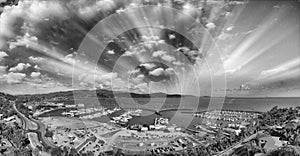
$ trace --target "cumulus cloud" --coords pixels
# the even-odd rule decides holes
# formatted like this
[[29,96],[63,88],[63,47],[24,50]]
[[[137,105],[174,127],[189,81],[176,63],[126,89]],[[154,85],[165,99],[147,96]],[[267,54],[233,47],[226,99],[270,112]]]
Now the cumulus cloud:
[[185,64],[179,61],[174,61],[173,64],[179,66],[181,66]]
[[168,36],[170,40],[175,39],[177,37],[173,34],[169,34]]
[[161,59],[166,61],[169,62],[175,61],[175,57],[168,55],[163,55],[161,58]]
[[130,51],[126,51],[123,55],[124,56],[134,56],[134,53]]
[[[108,14],[112,14],[109,11],[113,9],[116,5],[114,0],[97,0],[93,1],[73,0],[68,0],[64,1],[54,0],[43,1],[35,0],[19,0],[17,5],[8,6],[4,7],[3,12],[0,19],[0,48],[5,46],[7,43],[6,41],[13,39],[17,36],[22,36],[26,33],[31,33],[40,35],[44,31],[43,29],[52,27],[61,31],[59,32],[68,30],[73,29],[76,24],[76,20],[83,20],[87,21],[91,18],[99,17],[99,12],[107,12]],[[17,45],[12,45],[11,49],[12,48]],[[48,39],[52,38],[51,34]],[[79,31],[86,31],[82,29]],[[56,42],[58,44],[62,43]]]
[[234,26],[230,26],[226,28],[226,31],[232,31],[234,28]]
[[25,27],[29,25],[33,27],[41,21],[43,21],[47,19],[48,18],[53,17],[57,18],[64,19],[67,17],[67,10],[62,3],[63,2],[57,1],[41,1],[33,0],[35,1],[20,0],[17,5],[10,6],[4,7],[3,13],[1,14],[0,23],[0,37],[1,41],[2,41],[0,46],[2,46],[6,43],[4,41],[6,37],[11,38],[18,35]]
[[145,47],[139,46],[130,46],[128,50],[124,52],[122,56],[134,56],[138,55],[142,53],[145,53],[146,51]]
[[36,66],[35,64],[34,69],[38,70],[42,70],[41,69],[37,64]]
[[164,51],[156,51],[152,53],[152,55],[153,57],[157,57],[165,55],[167,53]]
[[14,29],[14,25],[17,21],[16,20],[17,18],[22,16],[23,14],[23,10],[20,4],[17,6],[5,7],[1,15],[0,22],[0,37],[3,41],[3,37],[11,37],[15,34],[14,33],[12,29],[13,27]]
[[209,30],[215,29],[216,27],[217,26],[213,23],[211,22],[206,24],[206,28]]
[[0,66],[0,76],[6,74],[6,72],[7,66]]
[[24,64],[26,63],[20,63],[16,65],[16,66],[9,69],[10,72],[16,72],[23,71],[23,70],[28,68],[32,66],[28,63]]
[[152,56],[155,57],[159,57],[163,60],[169,62],[175,61],[175,57],[168,55],[167,52],[163,51],[156,51],[152,53]]
[[138,83],[139,84],[140,83],[144,83],[145,75],[138,73],[135,74],[137,75],[134,75],[131,77],[130,82]]
[[70,55],[66,55],[63,60],[65,62],[72,65],[75,65],[76,61],[74,58],[75,57],[74,54],[68,54]]
[[104,80],[109,80],[115,78],[117,78],[118,74],[113,72],[105,74],[104,74],[99,77],[99,79]]
[[153,35],[149,35],[149,36],[144,35],[141,37],[142,41],[146,42],[153,41],[159,41],[160,39],[160,37],[158,36]]
[[161,39],[160,38],[159,36],[151,35],[148,36],[144,35],[141,37],[141,41],[142,41],[144,46],[150,49],[154,47],[155,46],[162,44],[165,44],[165,41]]
[[128,71],[128,74],[131,75],[135,75],[139,73],[140,71],[140,69],[136,69]]
[[155,76],[159,76],[163,74],[164,73],[164,69],[162,68],[158,68],[154,70],[149,72],[149,74]]
[[9,47],[11,49],[13,49],[19,46],[23,46],[27,47],[27,48],[36,46],[37,44],[38,38],[35,36],[31,36],[31,35],[27,33],[23,36],[18,36],[16,37],[16,41],[12,42],[10,42]]
[[30,6],[28,11],[26,9],[28,17],[32,20],[42,20],[48,17],[53,17],[51,16],[62,18],[66,18],[67,13],[65,8],[63,6],[59,1],[33,1]]
[[42,75],[41,74],[40,72],[32,72],[30,76],[33,78],[36,78]]
[[43,61],[45,59],[41,57],[37,57],[31,56],[28,58],[31,62],[35,63],[39,63]]
[[162,69],[164,68],[157,68],[149,72],[150,75],[157,76],[165,75],[166,76],[170,75],[174,75],[175,72],[174,71],[172,68]]
[[226,40],[231,39],[235,36],[234,35],[229,33],[223,32],[216,38],[220,40]]
[[141,74],[136,77],[139,79],[144,79],[145,77],[145,76]]
[[144,67],[149,70],[155,67],[156,65],[152,63],[144,63],[140,65],[140,66]]
[[118,73],[111,72],[109,73],[105,73],[93,75],[90,75],[86,73],[81,74],[79,78],[78,85],[82,87],[83,86],[79,83],[86,83],[88,84],[92,82],[93,83],[98,84],[96,85],[101,84],[107,86],[111,86],[112,81],[113,79],[113,83],[115,83],[119,82],[118,77]]
[[82,1],[83,3],[80,2],[74,5],[81,5],[81,7],[79,7],[78,14],[81,18],[90,18],[95,16],[100,10],[105,11],[107,11],[114,8],[116,5],[114,1],[112,0],[100,0],[88,5],[84,4],[87,3]]
[[172,68],[169,68],[165,69],[166,76],[167,75],[174,75],[175,73],[174,69]]
[[184,54],[191,63],[196,63],[198,61],[202,58],[202,55],[199,51],[195,50],[191,50],[190,48],[186,47],[181,47],[175,50],[178,52],[180,52]]
[[154,68],[155,66],[156,68],[156,65],[152,63],[144,63],[140,65],[140,66],[144,67],[149,70]]
[[14,84],[21,83],[24,79],[26,76],[26,74],[22,73],[17,73],[9,72],[8,74],[4,75],[1,77],[0,78],[0,79],[2,82],[5,81],[9,84]]
[[0,62],[3,58],[8,56],[6,52],[2,51],[0,51]]
[[110,50],[106,52],[109,53],[107,54],[113,55],[116,53],[112,50]]
[[[75,61],[73,54],[69,54],[73,49],[77,49],[80,43],[86,32],[92,28],[93,24],[108,15],[114,12],[114,8],[122,6],[126,8],[127,2],[110,0],[95,0],[91,1],[77,0],[67,0],[63,1],[55,0],[44,1],[34,0],[19,0],[19,4],[15,6],[6,6],[0,20],[0,40],[5,44],[5,48],[9,48],[15,53],[9,53],[9,59],[14,58],[14,54],[23,49],[31,49],[28,59],[20,58],[20,60],[9,60],[9,65],[0,68],[1,76],[6,75],[5,80],[11,79],[5,82],[16,83],[36,77],[42,79],[43,75],[38,71],[48,72],[54,75],[54,81],[60,81],[61,73],[67,78],[72,76],[72,67],[69,65],[74,65]],[[156,45],[164,44],[166,42],[160,38],[161,36],[155,32],[150,35],[140,31],[141,43],[146,48],[144,49],[134,46],[130,48],[125,52],[124,56],[135,56],[144,52],[148,52],[150,48],[157,50]],[[150,71],[153,74],[171,75],[175,72],[168,67],[158,66],[149,63],[141,65],[148,71],[144,71],[145,75],[137,74],[137,79],[144,79]],[[107,73],[103,70],[96,73],[96,81],[107,82],[112,78],[117,78],[117,73]],[[77,62],[79,70],[75,75],[83,74],[90,78],[89,81],[94,78],[90,72],[91,66],[89,66],[89,62],[81,66],[81,64]],[[160,57],[163,61],[174,62],[174,65],[183,65],[180,61],[175,62],[175,56],[165,53],[152,57]],[[191,60],[196,60],[199,56],[198,51],[189,50],[183,53]],[[135,7],[143,3],[135,1],[130,2],[129,7]],[[174,41],[181,38],[170,33],[169,39]],[[206,24],[208,29],[215,29],[215,23]],[[111,55],[120,54],[118,50],[106,52]],[[144,62],[149,61],[149,58],[138,57],[140,62]],[[193,5],[184,5],[185,10],[190,10]],[[37,52],[43,57],[31,56]],[[128,21],[134,23],[139,21]],[[17,65],[12,68],[11,65]],[[28,60],[29,63],[23,62]],[[24,75],[25,71],[28,76]],[[29,68],[32,64],[33,68]],[[43,87],[41,84],[37,86]],[[35,72],[30,71],[35,69]],[[139,18],[132,18],[135,20]],[[2,57],[6,57],[4,54]]]

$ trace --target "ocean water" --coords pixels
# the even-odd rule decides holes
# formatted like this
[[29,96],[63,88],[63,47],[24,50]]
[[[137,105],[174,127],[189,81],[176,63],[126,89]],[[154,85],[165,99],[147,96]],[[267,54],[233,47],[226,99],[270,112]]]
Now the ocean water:
[[290,98],[225,98],[227,99],[218,98],[200,97],[202,98],[190,97],[184,97],[182,98],[152,98],[151,101],[147,98],[134,98],[136,99],[128,98],[121,98],[117,100],[111,99],[99,99],[93,98],[95,99],[88,98],[84,99],[80,99],[75,102],[80,103],[84,103],[88,107],[103,107],[111,109],[117,106],[118,107],[131,109],[140,108],[144,108],[153,110],[170,109],[174,109],[178,108],[183,109],[191,109],[195,111],[201,111],[209,109],[219,109],[232,110],[255,111],[264,112],[269,110],[275,106],[282,107],[293,107],[300,106],[300,97]]
[[[233,110],[250,111],[263,112],[267,111],[276,106],[281,107],[295,107],[300,106],[300,98],[225,98],[227,99],[217,98],[203,97],[199,98],[195,97],[183,97],[181,98],[134,98],[136,99],[129,98],[109,99],[87,98],[76,99],[76,103],[83,103],[86,107],[91,108],[91,107],[100,108],[102,107],[110,109],[117,107],[121,108],[125,110],[129,110],[142,109],[143,111],[141,116],[137,116],[130,120],[129,125],[134,124],[143,124],[147,125],[154,124],[154,119],[157,118],[162,117],[170,119],[172,123],[176,124],[178,126],[187,127],[193,129],[195,129],[194,125],[202,123],[202,119],[193,117],[191,112],[210,110],[215,109]],[[108,122],[110,118],[106,117],[102,117],[100,118],[93,119],[102,122]],[[50,116],[52,115],[57,116],[62,112],[54,111],[53,112],[45,114],[45,116]],[[118,116],[122,112],[116,112],[111,116]],[[191,113],[182,113],[184,112],[189,112]]]

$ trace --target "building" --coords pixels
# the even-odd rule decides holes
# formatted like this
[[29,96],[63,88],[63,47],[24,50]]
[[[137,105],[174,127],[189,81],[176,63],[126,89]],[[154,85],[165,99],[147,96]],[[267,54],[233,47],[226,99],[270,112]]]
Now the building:
[[142,126],[141,131],[148,131],[149,130],[148,127],[143,127]]
[[13,116],[3,119],[5,122],[9,122],[15,120],[16,119],[15,116]]

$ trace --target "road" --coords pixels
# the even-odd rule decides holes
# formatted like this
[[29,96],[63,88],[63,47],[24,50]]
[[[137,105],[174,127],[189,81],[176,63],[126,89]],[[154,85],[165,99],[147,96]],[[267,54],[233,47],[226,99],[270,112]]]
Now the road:
[[256,138],[257,134],[262,133],[262,131],[260,131],[256,133],[251,135],[251,136],[248,137],[241,141],[235,145],[218,154],[215,156],[221,156],[226,154],[230,154],[227,152],[229,152],[234,149],[242,145],[243,142],[245,142],[249,141],[254,138]]
[[75,148],[78,153],[84,146],[90,142],[95,142],[97,138],[94,136],[91,137],[87,139],[82,143]]
[[37,124],[38,128],[37,130],[31,131],[37,133],[39,140],[43,142],[41,143],[45,146],[52,148],[57,148],[57,146],[52,143],[45,137],[46,129],[44,124],[38,120],[32,119],[34,123],[35,122]]
[[11,105],[13,105],[13,109],[15,110],[22,121],[23,125],[23,129],[28,130],[37,130],[38,128],[37,124],[36,124],[30,120],[16,108],[16,106],[15,102],[10,102]]
[[16,108],[16,106],[15,102],[11,102],[15,111],[16,111],[18,115],[21,119],[24,125],[23,124],[23,128],[25,128],[25,130],[30,130],[28,131],[33,132],[37,134],[38,136],[38,138],[44,147],[57,148],[57,146],[56,146],[49,141],[45,136],[46,130],[45,125],[41,122],[37,120],[31,118],[31,120],[29,119]]

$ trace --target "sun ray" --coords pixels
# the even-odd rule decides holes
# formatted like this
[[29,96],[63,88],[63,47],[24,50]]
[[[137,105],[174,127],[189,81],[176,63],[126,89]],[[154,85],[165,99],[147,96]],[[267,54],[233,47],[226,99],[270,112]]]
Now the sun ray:
[[244,54],[248,52],[246,51],[253,46],[255,46],[256,45],[258,40],[259,40],[269,31],[274,27],[276,23],[276,19],[282,18],[285,13],[286,15],[287,10],[286,9],[284,10],[278,10],[272,11],[269,16],[264,21],[255,31],[248,36],[247,37],[243,42],[239,44],[226,60],[225,59],[224,66],[226,70],[230,70],[234,69],[240,65],[241,61],[240,61],[243,57]]

